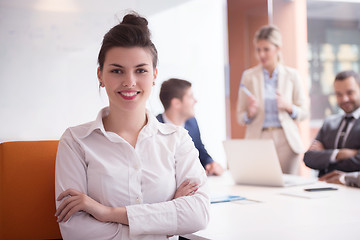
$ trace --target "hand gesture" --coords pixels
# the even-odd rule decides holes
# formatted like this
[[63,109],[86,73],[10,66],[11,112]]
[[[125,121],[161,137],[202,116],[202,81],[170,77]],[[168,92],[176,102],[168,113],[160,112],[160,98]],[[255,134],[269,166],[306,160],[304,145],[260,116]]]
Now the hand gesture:
[[290,115],[292,112],[292,105],[287,102],[286,101],[283,97],[280,92],[277,91],[276,93],[277,95],[277,105],[279,110],[283,110],[289,113]]
[[222,175],[222,174],[224,171],[220,164],[219,164],[214,161],[213,162],[206,165],[205,167],[207,175],[209,176],[213,175],[218,176]]
[[79,211],[83,211],[88,213],[98,220],[103,222],[108,221],[106,217],[111,209],[111,208],[103,205],[94,200],[88,196],[74,189],[68,189],[60,194],[57,199],[58,202],[64,199],[58,208],[55,215],[58,217],[58,222],[64,221],[65,222],[74,214]]
[[254,96],[251,95],[247,97],[248,107],[247,114],[248,118],[252,118],[257,115],[258,109],[258,102]]
[[173,199],[174,199],[185,196],[190,196],[194,195],[194,194],[198,189],[198,185],[195,183],[190,183],[190,180],[185,180],[178,188],[176,191]]

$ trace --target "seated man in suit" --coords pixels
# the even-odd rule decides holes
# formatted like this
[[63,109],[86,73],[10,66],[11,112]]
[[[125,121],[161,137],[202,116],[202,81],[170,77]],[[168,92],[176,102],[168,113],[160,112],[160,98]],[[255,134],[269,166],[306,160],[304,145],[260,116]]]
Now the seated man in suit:
[[194,106],[196,101],[193,95],[190,82],[184,80],[172,78],[162,83],[160,94],[160,99],[166,112],[157,116],[158,120],[163,123],[170,123],[175,125],[182,126],[187,130],[199,152],[199,158],[208,175],[221,175],[223,172],[223,168],[219,164],[215,162],[207,152],[201,139],[198,125],[194,115]]
[[336,170],[322,176],[322,177],[318,179],[321,181],[325,181],[329,183],[342,184],[344,184],[348,186],[356,187],[360,188],[360,172],[357,172],[347,173],[340,171]]
[[304,156],[304,161],[307,166],[313,169],[319,170],[319,177],[320,177],[335,170],[346,172],[360,171],[360,118],[360,78],[358,74],[353,71],[343,71],[336,75],[334,83],[334,88],[338,105],[344,112],[344,114],[339,114],[328,117],[321,128],[316,138]]

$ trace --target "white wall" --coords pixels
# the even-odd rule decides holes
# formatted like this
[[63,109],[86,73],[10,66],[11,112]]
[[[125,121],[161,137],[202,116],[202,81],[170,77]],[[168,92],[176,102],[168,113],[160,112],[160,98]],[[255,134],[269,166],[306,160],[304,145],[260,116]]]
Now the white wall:
[[[203,140],[210,154],[218,161],[224,165],[225,159],[221,142],[225,139],[225,98],[224,94],[225,38],[225,29],[226,0],[193,0],[175,4],[171,7],[144,9],[140,1],[117,1],[117,7],[113,4],[89,7],[83,7],[74,4],[58,11],[34,6],[42,1],[29,0],[34,5],[25,4],[19,0],[12,1],[19,4],[7,5],[0,1],[0,141],[51,139],[58,139],[67,127],[93,120],[101,107],[107,105],[106,95],[103,91],[99,93],[96,75],[97,56],[104,33],[121,19],[126,9],[132,8],[148,18],[154,41],[159,53],[159,73],[158,80],[149,101],[149,108],[156,114],[163,111],[158,95],[161,82],[172,76],[192,81],[194,93],[197,99],[196,114],[200,127]],[[66,0],[65,3],[80,3]]]

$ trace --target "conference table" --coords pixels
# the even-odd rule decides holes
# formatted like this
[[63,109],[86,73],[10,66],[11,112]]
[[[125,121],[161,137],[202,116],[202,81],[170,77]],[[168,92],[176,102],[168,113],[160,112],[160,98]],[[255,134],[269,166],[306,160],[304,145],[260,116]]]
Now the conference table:
[[[203,230],[183,236],[192,240],[203,240],[207,239],[220,240],[235,240],[248,239],[252,240],[263,239],[297,240],[320,239],[332,240],[333,239],[360,239],[360,188],[356,188],[333,184],[329,184],[322,182],[317,182],[307,185],[288,187],[267,187],[243,185],[238,185],[234,184],[230,173],[228,172],[219,177],[211,176],[208,180],[210,191],[212,197],[217,196],[234,195],[246,197],[245,199],[236,201],[211,204],[210,219],[208,226]],[[332,191],[310,192],[304,191],[305,188],[316,188],[318,187],[333,187],[338,189]]]

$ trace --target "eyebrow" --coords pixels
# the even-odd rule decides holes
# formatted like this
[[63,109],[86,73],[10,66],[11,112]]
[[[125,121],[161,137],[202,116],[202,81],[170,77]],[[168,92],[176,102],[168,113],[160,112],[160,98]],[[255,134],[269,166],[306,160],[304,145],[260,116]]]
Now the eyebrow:
[[[121,68],[124,68],[122,65],[114,63],[108,65]],[[142,64],[139,64],[135,66],[136,68],[139,67],[147,66],[149,64],[144,63],[140,63]]]

